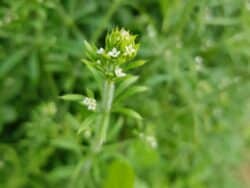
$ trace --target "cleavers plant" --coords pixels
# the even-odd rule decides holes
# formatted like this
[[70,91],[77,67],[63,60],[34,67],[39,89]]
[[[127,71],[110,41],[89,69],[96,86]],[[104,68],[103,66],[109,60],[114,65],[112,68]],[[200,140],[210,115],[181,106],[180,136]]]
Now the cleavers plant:
[[94,98],[94,92],[87,89],[87,93],[86,96],[79,94],[67,94],[62,96],[61,99],[75,101],[87,107],[87,109],[94,113],[87,117],[82,125],[79,129],[79,133],[86,131],[94,131],[95,136],[91,141],[91,149],[93,152],[97,152],[101,151],[103,145],[107,140],[107,135],[110,123],[111,116],[111,112],[117,112],[137,119],[141,119],[141,116],[135,111],[122,105],[122,100],[134,94],[148,90],[143,86],[131,86],[137,81],[138,77],[128,73],[128,70],[136,68],[144,64],[146,61],[140,60],[133,61],[137,53],[140,45],[136,41],[136,36],[131,34],[130,32],[124,29],[115,28],[105,36],[105,47],[97,47],[85,41],[85,45],[86,57],[82,61],[89,69],[93,74],[97,81],[102,87],[100,89],[101,97],[100,102]]

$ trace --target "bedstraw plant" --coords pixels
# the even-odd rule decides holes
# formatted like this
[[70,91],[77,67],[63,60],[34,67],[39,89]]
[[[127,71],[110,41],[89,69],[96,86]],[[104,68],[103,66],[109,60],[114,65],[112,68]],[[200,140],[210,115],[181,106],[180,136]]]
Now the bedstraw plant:
[[102,88],[100,88],[100,100],[96,99],[93,91],[87,89],[86,95],[78,94],[67,94],[60,97],[65,100],[77,101],[79,103],[83,105],[93,113],[88,117],[87,117],[82,125],[79,129],[79,132],[86,131],[94,131],[94,137],[91,141],[91,152],[97,152],[101,151],[103,146],[108,139],[108,130],[114,128],[111,124],[111,113],[114,112],[123,114],[138,119],[142,119],[140,115],[135,110],[122,106],[122,101],[126,98],[134,94],[148,90],[143,86],[132,86],[137,81],[138,77],[130,74],[129,71],[142,65],[146,62],[142,60],[138,60],[134,61],[140,45],[136,41],[136,35],[131,34],[130,32],[124,29],[115,28],[105,36],[105,46],[98,47],[89,43],[84,41],[86,58],[82,59],[82,61],[93,74],[96,80]]

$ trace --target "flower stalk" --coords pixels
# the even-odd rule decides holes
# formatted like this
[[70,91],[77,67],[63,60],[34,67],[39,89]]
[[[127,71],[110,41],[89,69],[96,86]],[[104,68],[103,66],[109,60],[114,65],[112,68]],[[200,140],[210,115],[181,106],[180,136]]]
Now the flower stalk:
[[102,106],[102,111],[99,126],[100,130],[97,135],[96,142],[94,145],[94,151],[100,151],[102,147],[102,146],[106,140],[107,131],[109,126],[110,116],[113,99],[114,95],[115,85],[113,81],[111,80],[106,80],[104,83],[103,91]]

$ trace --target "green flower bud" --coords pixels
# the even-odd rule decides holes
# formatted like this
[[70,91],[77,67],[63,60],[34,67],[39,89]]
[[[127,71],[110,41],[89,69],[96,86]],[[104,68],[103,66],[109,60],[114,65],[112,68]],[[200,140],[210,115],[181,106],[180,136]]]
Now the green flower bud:
[[122,71],[128,69],[125,67],[133,67],[131,60],[134,59],[137,54],[140,45],[136,43],[136,35],[132,35],[128,30],[116,28],[107,34],[105,41],[105,45],[98,48],[89,44],[89,43],[85,41],[86,52],[87,59],[83,60],[83,62],[88,64],[88,66],[92,66],[97,70],[103,73],[104,77],[111,79],[119,78],[121,77],[125,77],[126,73]]
[[123,28],[121,29],[115,28],[106,36],[106,40],[105,49],[108,53],[108,55],[112,58],[110,59],[115,58],[117,59],[119,64],[124,63],[131,60],[132,59],[136,56],[139,46],[135,41],[136,37],[136,36],[131,34]]

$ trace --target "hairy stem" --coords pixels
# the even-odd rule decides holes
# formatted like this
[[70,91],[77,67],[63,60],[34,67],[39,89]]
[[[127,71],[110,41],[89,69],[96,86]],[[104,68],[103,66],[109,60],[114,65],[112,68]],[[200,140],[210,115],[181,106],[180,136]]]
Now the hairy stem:
[[94,150],[96,151],[100,151],[104,142],[106,141],[106,137],[109,124],[111,108],[112,106],[113,99],[115,87],[114,82],[109,80],[106,80],[104,84],[103,92],[102,105],[102,112],[100,120],[99,128],[100,130],[97,134],[97,139],[95,144],[94,145]]

